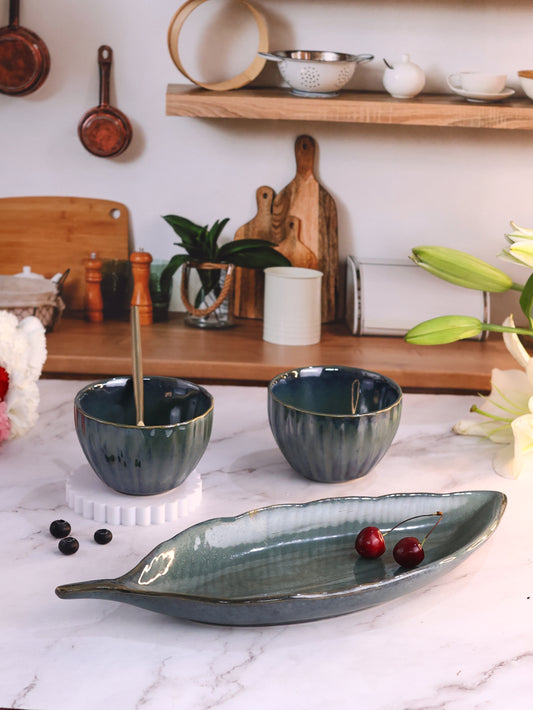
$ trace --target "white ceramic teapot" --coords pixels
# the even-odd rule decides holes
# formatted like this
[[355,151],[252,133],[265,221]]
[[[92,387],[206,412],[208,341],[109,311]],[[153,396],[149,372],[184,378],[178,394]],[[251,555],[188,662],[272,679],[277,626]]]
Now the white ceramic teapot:
[[426,80],[424,71],[417,65],[410,60],[409,54],[403,54],[400,61],[393,65],[384,59],[387,68],[383,75],[383,84],[386,91],[396,98],[405,99],[412,98],[421,92],[425,85]]

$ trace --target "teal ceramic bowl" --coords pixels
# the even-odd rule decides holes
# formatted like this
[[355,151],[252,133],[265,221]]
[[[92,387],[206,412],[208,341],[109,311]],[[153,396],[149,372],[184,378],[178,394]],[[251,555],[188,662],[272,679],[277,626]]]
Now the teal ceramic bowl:
[[321,482],[342,482],[365,476],[387,452],[399,426],[402,402],[402,389],[391,379],[378,373],[358,368],[317,366],[298,368],[278,375],[270,382],[268,390],[268,410],[270,427],[277,444],[285,458],[294,470],[309,479]]
[[118,377],[89,384],[77,393],[74,404],[75,428],[82,449],[95,474],[113,490],[130,495],[153,495],[171,490],[182,484],[199,462],[205,451],[211,435],[214,401],[209,392],[200,386],[181,379],[170,377],[144,377],[144,426],[136,426],[135,402],[131,377]]

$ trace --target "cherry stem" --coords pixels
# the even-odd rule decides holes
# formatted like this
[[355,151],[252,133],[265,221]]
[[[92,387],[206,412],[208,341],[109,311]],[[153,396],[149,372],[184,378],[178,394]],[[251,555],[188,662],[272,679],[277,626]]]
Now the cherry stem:
[[432,527],[428,532],[420,544],[422,548],[424,544],[429,536],[434,530],[441,521],[444,514],[440,511],[438,511],[434,514],[439,516],[438,520],[436,521]]
[[389,530],[382,534],[384,537],[388,534],[393,531],[401,525],[413,520],[426,517],[435,516],[440,516],[438,520],[427,534],[421,544],[422,546],[426,539],[440,522],[444,514],[440,511],[429,514],[422,514],[410,517],[398,523],[393,527]]

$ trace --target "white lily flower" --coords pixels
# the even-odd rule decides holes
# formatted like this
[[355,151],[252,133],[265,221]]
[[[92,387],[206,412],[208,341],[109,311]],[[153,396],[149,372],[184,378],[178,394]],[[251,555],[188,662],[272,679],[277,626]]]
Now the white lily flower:
[[516,258],[523,264],[531,268],[533,267],[533,240],[531,239],[522,238],[512,243],[507,251],[511,256]]
[[513,443],[504,447],[495,456],[493,462],[494,469],[498,474],[508,478],[516,478],[526,470],[533,470],[533,412],[517,418],[512,422],[513,439]]
[[524,236],[533,238],[533,229],[523,228],[518,225],[512,220],[510,220],[510,224],[516,234],[517,233],[521,234]]
[[506,239],[510,243],[515,243],[522,240],[527,241],[533,240],[533,235],[531,236],[525,234],[520,232],[511,232],[504,235]]
[[[529,355],[516,333],[502,333],[503,340],[506,347],[509,352],[521,367],[526,368],[527,365],[530,359]],[[512,314],[507,317],[503,323],[503,326],[510,327],[515,327],[513,315]]]
[[[525,470],[533,467],[533,361],[515,333],[504,333],[503,337],[506,347],[515,360],[522,366],[523,370],[507,370],[493,369],[491,376],[491,391],[488,397],[480,396],[481,404],[472,406],[471,411],[477,414],[476,418],[461,420],[454,425],[453,429],[457,434],[485,437],[497,443],[504,444],[493,460],[494,471],[505,477],[516,478]],[[514,327],[514,320],[512,314],[503,322],[505,326]]]
[[510,263],[517,264],[524,266],[523,262],[516,258],[517,257],[512,256],[508,249],[504,249],[497,255],[500,260]]
[[[503,370],[495,368],[492,372],[491,381],[491,393],[487,396],[480,396],[480,405],[473,404],[471,411],[477,414],[476,418],[464,419],[456,423],[453,428],[456,433],[464,435],[485,437],[497,443],[511,443],[513,439],[512,423],[516,418],[530,413],[529,402],[533,395],[533,382],[523,370]],[[533,366],[530,371],[533,377]]]

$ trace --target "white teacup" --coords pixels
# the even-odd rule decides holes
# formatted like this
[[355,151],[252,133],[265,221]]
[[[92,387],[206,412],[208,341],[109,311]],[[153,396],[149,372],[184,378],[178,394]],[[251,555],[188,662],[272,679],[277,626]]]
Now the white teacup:
[[494,94],[501,93],[505,87],[507,76],[504,74],[499,74],[476,72],[462,72],[450,75],[448,78],[448,82],[451,88],[456,89],[460,89],[466,92],[474,94]]

